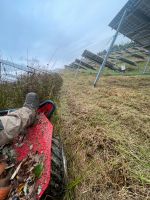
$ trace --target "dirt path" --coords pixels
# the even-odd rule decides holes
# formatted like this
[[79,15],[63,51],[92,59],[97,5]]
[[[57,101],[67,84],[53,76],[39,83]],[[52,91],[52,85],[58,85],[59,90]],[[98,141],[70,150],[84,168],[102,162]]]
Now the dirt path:
[[69,183],[66,199],[87,200],[100,200],[113,199],[117,200],[130,199],[149,199],[148,188],[150,181],[149,173],[150,174],[148,161],[150,157],[149,141],[150,123],[150,77],[145,78],[139,77],[108,77],[102,78],[101,83],[97,88],[93,88],[91,84],[94,78],[92,75],[80,74],[78,78],[75,79],[73,74],[64,73],[64,84],[61,99],[61,128],[62,134],[65,144],[65,148],[67,152],[69,172],[70,184]]

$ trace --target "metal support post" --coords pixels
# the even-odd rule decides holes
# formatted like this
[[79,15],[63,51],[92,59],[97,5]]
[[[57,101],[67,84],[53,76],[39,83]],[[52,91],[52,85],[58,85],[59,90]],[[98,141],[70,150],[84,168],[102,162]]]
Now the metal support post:
[[2,78],[2,63],[0,61],[0,82]]
[[80,62],[78,65],[78,67],[75,74],[75,78],[76,78],[79,72],[80,67],[82,59],[81,57]]
[[149,57],[144,69],[143,74],[145,74],[148,66],[150,62],[150,51],[149,53]]
[[95,87],[98,80],[100,79],[101,73],[103,69],[104,68],[110,54],[114,44],[116,40],[121,26],[124,19],[126,15],[127,10],[125,10],[118,25],[118,26],[117,30],[115,34],[108,50],[102,64],[99,69],[99,71],[94,82],[94,87]]

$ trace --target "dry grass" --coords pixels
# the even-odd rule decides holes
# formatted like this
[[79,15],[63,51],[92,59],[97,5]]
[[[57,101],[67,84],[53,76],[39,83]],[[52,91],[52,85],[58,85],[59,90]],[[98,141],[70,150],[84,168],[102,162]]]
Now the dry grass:
[[92,75],[81,74],[75,79],[74,74],[68,73],[64,73],[64,84],[61,99],[61,109],[59,114],[61,117],[61,131],[65,144],[65,148],[68,155],[69,177],[70,181],[68,186],[68,190],[65,199],[86,200],[104,200],[109,199],[118,200],[131,199],[146,200],[150,199],[149,187],[150,183],[150,147],[149,149],[150,139],[150,77],[103,77],[100,82],[97,88],[93,88],[92,83],[95,77]]
[[45,100],[46,99],[55,99],[59,98],[60,90],[63,82],[61,77],[59,74],[55,73],[47,74],[49,73],[35,73],[35,74],[18,77],[18,79],[17,81],[12,83],[6,82],[4,82],[0,84],[0,109],[13,108],[22,106],[23,102],[24,102],[25,96],[28,92],[37,92],[39,96],[41,101]]

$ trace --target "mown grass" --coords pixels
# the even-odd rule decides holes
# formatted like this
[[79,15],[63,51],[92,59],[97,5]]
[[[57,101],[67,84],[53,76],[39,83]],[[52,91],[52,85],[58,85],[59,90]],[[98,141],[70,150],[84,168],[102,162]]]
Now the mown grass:
[[61,99],[61,109],[59,112],[59,116],[61,116],[61,130],[68,158],[69,176],[69,184],[67,188],[66,200],[73,199],[79,200],[102,199],[100,200],[111,199],[129,199],[148,200],[150,196],[149,190],[150,188],[150,167],[149,163],[150,157],[150,106],[150,76],[138,76],[134,77],[114,76],[103,77],[96,88],[93,88],[93,82],[95,75],[83,73],[79,73],[75,80],[74,73],[64,73],[64,84]]

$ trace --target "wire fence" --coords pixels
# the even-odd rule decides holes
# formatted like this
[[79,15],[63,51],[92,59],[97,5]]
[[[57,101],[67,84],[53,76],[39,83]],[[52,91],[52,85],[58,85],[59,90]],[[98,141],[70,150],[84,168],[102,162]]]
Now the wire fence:
[[48,70],[41,69],[39,66],[35,67],[30,66],[26,65],[22,65],[14,63],[10,61],[2,59],[0,59],[0,82],[13,82],[17,80],[19,76],[20,77],[25,75],[29,75],[37,73],[50,73],[50,71]]

